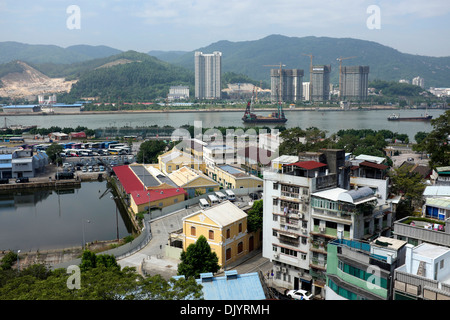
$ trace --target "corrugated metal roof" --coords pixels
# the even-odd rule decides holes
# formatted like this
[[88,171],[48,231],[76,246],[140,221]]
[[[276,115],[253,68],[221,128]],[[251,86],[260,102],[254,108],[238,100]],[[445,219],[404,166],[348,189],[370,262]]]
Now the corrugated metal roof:
[[443,197],[441,198],[428,198],[426,201],[426,205],[428,206],[437,207],[445,209],[450,210],[450,197]]
[[266,299],[264,292],[258,273],[254,272],[253,273],[239,274],[234,270],[226,271],[224,276],[214,277],[209,273],[200,275],[200,279],[195,280],[204,287],[202,289],[205,300],[262,300]]
[[114,171],[117,177],[124,188],[127,194],[131,193],[132,191],[139,190],[144,190],[144,187],[142,183],[129,167],[128,165],[125,165],[121,166],[113,167],[113,171]]
[[450,196],[450,186],[427,186],[424,191],[423,194],[425,196]]

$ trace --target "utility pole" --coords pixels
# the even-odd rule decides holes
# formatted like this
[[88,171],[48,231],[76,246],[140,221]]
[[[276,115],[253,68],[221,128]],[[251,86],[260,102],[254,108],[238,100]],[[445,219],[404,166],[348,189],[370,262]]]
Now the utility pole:
[[342,57],[335,59],[339,61],[339,100],[343,99],[342,98],[342,86],[343,88],[342,81],[342,61],[345,60],[349,59],[356,58],[355,56],[351,57],[347,57],[343,58]]

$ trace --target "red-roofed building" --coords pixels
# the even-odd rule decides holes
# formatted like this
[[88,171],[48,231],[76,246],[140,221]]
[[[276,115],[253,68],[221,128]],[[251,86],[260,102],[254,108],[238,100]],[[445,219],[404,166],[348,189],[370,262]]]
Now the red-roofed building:
[[117,178],[120,183],[119,187],[120,187],[122,192],[129,194],[133,191],[138,190],[144,190],[144,186],[142,182],[134,173],[127,164],[122,166],[117,166],[112,168]]
[[116,180],[119,189],[123,195],[126,195],[128,204],[135,214],[144,211],[148,211],[149,201],[151,208],[162,208],[185,200],[186,192],[183,188],[163,188],[147,189],[139,178],[131,168],[127,165],[119,166],[112,168],[117,178]]
[[187,194],[183,188],[169,188],[171,189],[166,189],[140,190],[142,191],[136,190],[131,192],[130,197],[130,206],[133,210],[136,213],[144,211],[148,211],[149,202],[150,200],[150,208],[161,208],[165,207],[184,201]]
[[284,165],[287,166],[294,166],[308,170],[311,170],[327,166],[327,164],[315,161],[300,161],[295,163]]

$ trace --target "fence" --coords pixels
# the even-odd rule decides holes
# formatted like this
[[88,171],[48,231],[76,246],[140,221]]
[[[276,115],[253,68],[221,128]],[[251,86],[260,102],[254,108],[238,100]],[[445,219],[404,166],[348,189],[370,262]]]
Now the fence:
[[[126,257],[131,255],[140,250],[147,245],[150,241],[152,237],[148,221],[144,220],[144,226],[140,235],[138,236],[132,241],[116,248],[105,251],[100,254],[113,255],[118,260]],[[65,268],[69,267],[71,265],[78,265],[81,263],[81,259],[76,259],[59,264],[52,266],[52,269]]]

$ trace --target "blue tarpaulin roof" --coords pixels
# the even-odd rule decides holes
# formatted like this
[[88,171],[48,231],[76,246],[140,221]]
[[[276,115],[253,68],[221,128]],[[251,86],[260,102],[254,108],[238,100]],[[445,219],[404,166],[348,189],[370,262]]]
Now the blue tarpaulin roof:
[[224,276],[215,277],[210,273],[204,273],[200,275],[200,279],[195,280],[203,286],[204,300],[262,300],[266,299],[260,280],[259,276],[257,272],[242,274],[237,274],[237,270],[229,270],[231,271],[226,271]]

